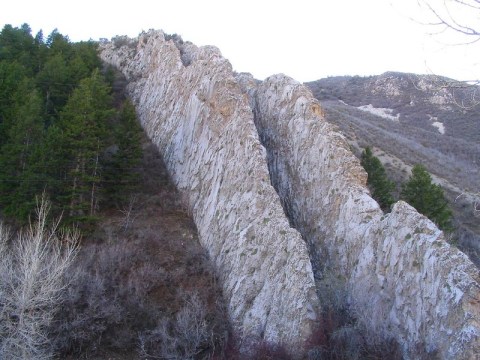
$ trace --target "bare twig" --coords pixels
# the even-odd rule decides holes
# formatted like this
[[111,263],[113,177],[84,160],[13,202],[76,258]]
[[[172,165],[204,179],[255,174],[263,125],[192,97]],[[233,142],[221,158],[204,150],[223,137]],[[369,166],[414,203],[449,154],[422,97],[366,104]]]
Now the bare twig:
[[464,24],[458,20],[458,15],[453,12],[456,11],[462,11],[466,10],[470,11],[480,11],[480,2],[476,0],[443,0],[440,5],[433,5],[431,1],[427,0],[418,0],[417,3],[421,6],[426,8],[434,17],[434,21],[425,24],[436,27],[440,27],[446,30],[452,30],[463,35],[470,37],[474,37],[475,38],[467,43],[471,43],[476,42],[480,40],[480,31],[476,27]]
[[128,202],[120,211],[124,216],[122,220],[122,227],[124,231],[127,231],[130,226],[131,226],[138,215],[134,213],[134,208],[138,200],[138,194],[132,194],[130,197]]

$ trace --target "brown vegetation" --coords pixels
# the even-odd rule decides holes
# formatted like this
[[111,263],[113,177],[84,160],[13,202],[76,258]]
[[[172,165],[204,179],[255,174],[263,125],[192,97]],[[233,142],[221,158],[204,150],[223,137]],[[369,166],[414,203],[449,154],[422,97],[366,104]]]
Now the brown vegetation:
[[82,246],[73,270],[74,280],[65,295],[62,307],[51,330],[57,352],[61,357],[82,358],[101,358],[118,354],[128,354],[128,359],[185,358],[201,358],[218,350],[226,340],[228,333],[228,323],[220,290],[214,271],[204,250],[199,244],[194,224],[185,212],[174,187],[169,181],[161,159],[156,150],[150,143],[145,144],[141,191],[135,197],[135,201],[127,204],[128,226],[125,209],[109,209],[94,234],[83,239]]

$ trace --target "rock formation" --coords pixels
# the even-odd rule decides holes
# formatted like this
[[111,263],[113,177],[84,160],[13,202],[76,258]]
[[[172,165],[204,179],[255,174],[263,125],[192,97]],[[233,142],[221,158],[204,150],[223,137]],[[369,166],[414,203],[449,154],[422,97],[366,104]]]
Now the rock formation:
[[317,271],[328,262],[329,270],[346,281],[351,303],[364,324],[379,335],[394,337],[402,346],[406,357],[414,358],[420,346],[431,352],[436,351],[441,357],[450,359],[473,358],[480,353],[480,303],[479,272],[463,253],[446,243],[443,234],[435,225],[404,202],[397,202],[389,214],[383,214],[378,205],[369,195],[366,185],[366,174],[356,157],[351,153],[345,140],[321,115],[320,106],[305,86],[283,75],[272,76],[259,85],[246,75],[241,75],[238,80],[249,97],[255,113],[255,121],[262,140],[268,151],[268,161],[273,183],[290,218],[309,244],[312,253],[317,255],[314,261]]
[[[319,304],[315,291],[311,260],[318,275],[327,267],[345,281],[352,307],[369,329],[381,335],[394,337],[402,346],[405,356],[413,358],[419,346],[439,353],[442,358],[473,359],[480,351],[480,314],[479,273],[466,256],[446,243],[441,232],[427,219],[403,202],[397,203],[390,214],[383,214],[365,186],[366,174],[340,134],[324,120],[320,105],[304,86],[282,75],[275,75],[260,83],[244,73],[234,76],[229,64],[215,47],[199,47],[167,36],[161,32],[150,31],[133,40],[101,44],[101,56],[105,61],[119,68],[129,80],[127,90],[136,105],[141,123],[163,155],[171,176],[182,194],[197,226],[202,245],[207,249],[221,276],[223,289],[235,330],[245,337],[252,335],[298,347],[309,336]],[[306,241],[290,227],[285,212]],[[267,150],[260,144],[259,134]]]
[[252,336],[297,347],[309,334],[316,316],[318,304],[311,265],[306,245],[298,232],[290,227],[276,192],[270,183],[265,150],[260,143],[248,102],[234,79],[231,66],[214,47],[198,47],[175,39],[166,40],[164,33],[151,31],[118,48],[114,43],[103,44],[101,55],[106,62],[116,66],[124,73],[128,81],[127,92],[136,105],[140,120],[147,134],[159,148],[174,182],[183,196],[197,226],[201,244],[207,249],[221,277],[223,289],[234,328],[244,339]]

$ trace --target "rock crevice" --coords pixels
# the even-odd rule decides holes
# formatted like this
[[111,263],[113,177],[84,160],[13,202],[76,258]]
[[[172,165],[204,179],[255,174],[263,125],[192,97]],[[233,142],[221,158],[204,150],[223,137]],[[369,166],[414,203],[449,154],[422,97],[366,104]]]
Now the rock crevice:
[[183,196],[197,226],[201,244],[207,249],[219,272],[233,327],[242,338],[256,337],[298,348],[308,336],[314,324],[319,303],[316,293],[311,265],[306,246],[299,233],[290,226],[281,206],[279,197],[271,185],[266,162],[266,151],[260,142],[254,125],[252,112],[233,75],[231,66],[215,47],[197,47],[189,43],[182,43],[180,50],[174,39],[166,40],[162,31],[150,31],[139,36],[136,48],[127,47],[115,48],[110,42],[102,45],[101,56],[104,61],[119,68],[129,80],[127,92],[135,103],[139,118],[147,134],[158,147],[174,182]]

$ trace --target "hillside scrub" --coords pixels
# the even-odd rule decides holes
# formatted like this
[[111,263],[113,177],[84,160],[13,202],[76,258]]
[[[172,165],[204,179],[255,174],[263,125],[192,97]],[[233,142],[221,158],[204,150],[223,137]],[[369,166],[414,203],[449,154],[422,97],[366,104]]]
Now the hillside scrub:
[[134,201],[130,204],[128,227],[124,207],[106,209],[100,213],[100,220],[92,233],[84,236],[81,248],[71,271],[75,276],[67,291],[61,308],[56,317],[49,336],[59,357],[76,359],[86,357],[97,359],[124,354],[130,359],[156,359],[167,353],[172,358],[185,358],[189,354],[196,354],[196,358],[208,358],[222,352],[229,336],[229,323],[217,275],[206,252],[199,244],[195,226],[185,211],[180,196],[170,181],[161,157],[155,147],[142,136],[143,157],[139,165],[138,187]]

